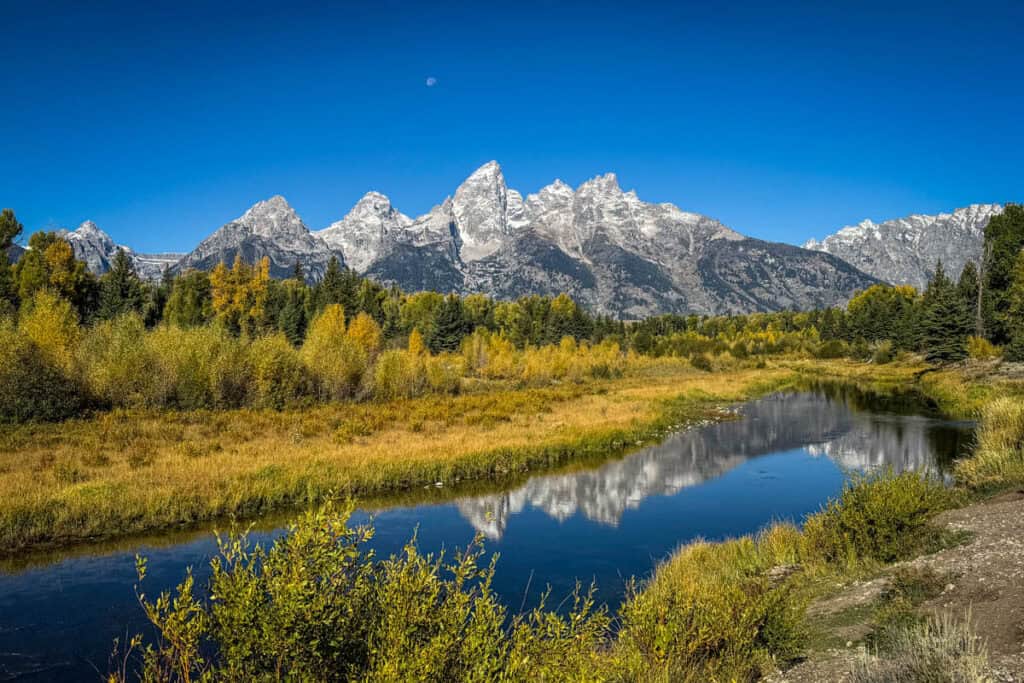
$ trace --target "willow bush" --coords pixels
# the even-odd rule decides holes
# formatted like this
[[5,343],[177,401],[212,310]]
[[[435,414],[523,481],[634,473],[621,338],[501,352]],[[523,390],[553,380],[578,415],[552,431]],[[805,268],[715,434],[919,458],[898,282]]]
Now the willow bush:
[[[218,538],[219,553],[211,561],[212,574],[204,593],[213,599],[198,598],[190,573],[171,595],[168,591],[151,600],[143,593],[139,598],[160,639],[143,649],[141,679],[165,681],[222,680],[411,681],[553,681],[594,679],[602,643],[607,639],[610,621],[605,610],[595,609],[591,596],[577,591],[572,609],[560,615],[541,606],[529,613],[510,617],[491,589],[496,557],[483,564],[482,537],[450,558],[421,553],[414,537],[399,554],[380,560],[366,545],[373,535],[373,528],[348,526],[352,505],[339,508],[330,505],[305,515],[268,548],[252,545],[244,534]],[[145,585],[146,562],[138,560],[139,584]],[[129,674],[124,670],[112,674],[112,680],[126,680]],[[141,638],[134,638],[129,647],[140,647]]]

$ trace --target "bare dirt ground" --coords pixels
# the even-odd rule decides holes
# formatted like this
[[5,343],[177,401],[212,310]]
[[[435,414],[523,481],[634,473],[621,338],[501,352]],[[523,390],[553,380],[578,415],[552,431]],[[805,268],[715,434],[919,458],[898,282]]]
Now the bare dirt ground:
[[861,642],[869,632],[871,608],[888,585],[888,576],[900,566],[931,570],[945,577],[947,583],[940,595],[923,603],[919,609],[934,612],[948,609],[955,615],[970,615],[976,633],[986,644],[989,656],[991,680],[998,683],[1024,682],[1024,491],[1014,491],[983,502],[942,514],[936,521],[950,530],[969,533],[972,537],[965,544],[894,566],[878,578],[848,586],[835,595],[811,606],[809,613],[812,623],[828,624],[828,632],[815,635],[830,647],[810,654],[807,660],[769,678],[774,683],[847,682]]

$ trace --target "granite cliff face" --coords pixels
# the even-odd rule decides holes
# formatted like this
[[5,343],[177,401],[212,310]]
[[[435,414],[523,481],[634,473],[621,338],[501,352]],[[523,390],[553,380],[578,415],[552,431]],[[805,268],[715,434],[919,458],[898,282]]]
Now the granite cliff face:
[[805,248],[829,253],[884,281],[896,284],[910,284],[922,290],[933,274],[937,262],[941,260],[948,275],[955,279],[969,260],[977,263],[981,260],[985,229],[991,217],[1002,212],[1003,206],[996,204],[975,204],[952,212],[935,215],[914,215],[877,224],[870,220],[863,221],[857,225],[845,227],[820,241],[811,240],[805,244]]

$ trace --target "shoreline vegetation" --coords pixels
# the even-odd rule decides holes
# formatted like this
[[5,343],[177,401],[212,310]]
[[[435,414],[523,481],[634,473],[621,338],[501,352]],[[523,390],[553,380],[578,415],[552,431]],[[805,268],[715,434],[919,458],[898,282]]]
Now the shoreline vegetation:
[[[698,373],[679,364],[659,363],[595,389],[605,401],[628,403],[638,390],[657,405],[683,384],[691,399],[660,404],[673,419],[647,423],[669,429],[680,421],[672,406],[686,405],[699,410],[810,380],[830,380],[875,391],[904,391],[912,385],[946,414],[979,418],[977,453],[957,463],[955,487],[912,473],[876,473],[853,479],[839,497],[797,526],[779,522],[754,535],[716,543],[697,542],[681,547],[647,579],[633,584],[620,610],[612,616],[580,587],[568,611],[551,611],[543,605],[529,614],[510,615],[489,590],[494,563],[488,563],[479,540],[451,558],[422,556],[413,541],[398,555],[380,561],[360,548],[373,529],[347,527],[350,508],[329,503],[301,515],[284,538],[268,549],[251,548],[243,536],[223,537],[209,588],[220,597],[211,603],[196,595],[189,577],[174,592],[140,600],[164,641],[155,648],[136,638],[125,645],[126,655],[143,651],[143,671],[159,680],[198,680],[205,673],[228,678],[252,678],[277,666],[302,679],[443,680],[752,681],[815,651],[805,608],[854,580],[875,576],[893,563],[954,546],[966,539],[932,525],[935,516],[1023,480],[1024,383],[994,374],[973,376],[969,390],[964,384],[969,367],[922,372],[927,367],[917,362],[878,364],[790,359],[771,367]],[[947,662],[951,682],[984,668],[984,653],[959,615],[925,616],[917,610],[923,595],[931,595],[936,577],[900,572],[875,615],[868,645],[880,657],[859,659],[858,680],[889,680],[873,669],[903,665],[880,655],[919,645],[926,660]],[[337,650],[310,645],[323,628],[340,630]],[[317,581],[341,575],[354,578],[323,592]],[[218,657],[204,661],[199,643],[212,644]],[[289,624],[287,640],[270,635]],[[293,620],[297,610],[309,618],[300,625]],[[239,631],[230,628],[239,622],[257,626]],[[944,639],[931,636],[952,631],[959,635]],[[707,388],[730,386],[726,395]],[[266,660],[243,653],[266,652]],[[115,672],[115,681],[132,677]],[[179,637],[186,627],[192,639]]]

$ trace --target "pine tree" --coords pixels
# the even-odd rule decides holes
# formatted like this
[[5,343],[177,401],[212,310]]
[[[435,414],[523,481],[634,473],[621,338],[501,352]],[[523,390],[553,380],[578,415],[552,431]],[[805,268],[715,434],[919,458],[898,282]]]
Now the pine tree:
[[9,262],[10,256],[10,251],[14,244],[14,240],[21,234],[23,227],[17,220],[13,210],[6,208],[0,214],[0,314],[4,313],[2,308],[13,308],[17,305],[16,289],[13,270]]
[[431,327],[428,343],[430,350],[434,353],[458,351],[462,339],[468,332],[461,301],[458,296],[453,294],[446,297],[438,310]]
[[347,318],[351,321],[361,310],[359,293],[361,280],[357,273],[352,269],[347,267],[342,270],[340,281],[340,287],[339,291],[340,299],[337,303],[341,304],[346,313]]
[[1017,204],[1007,204],[1002,213],[991,218],[985,229],[985,248],[983,298],[983,311],[985,331],[993,342],[1000,344],[1009,341],[1009,330],[1006,317],[1009,306],[1008,292],[1011,288],[1015,262],[1018,254],[1024,246],[1024,206]]
[[949,362],[963,359],[967,356],[966,341],[972,330],[970,311],[953,284],[945,274],[941,262],[939,262],[925,292],[922,304],[923,312],[921,322],[921,345],[928,360],[934,362]]
[[1009,340],[1004,354],[1009,361],[1024,362],[1024,248],[1018,254],[1014,267],[1011,286],[1007,294],[1008,308],[1005,320]]
[[301,283],[305,283],[305,276],[303,268],[301,262],[298,260],[296,260],[293,270],[292,279],[293,279]]
[[97,315],[100,319],[108,320],[129,312],[141,313],[146,301],[145,288],[135,271],[130,259],[120,247],[115,254],[109,271],[100,278],[99,291],[99,303]]
[[972,318],[974,322],[974,335],[982,336],[983,322],[981,318],[980,296],[981,290],[981,284],[976,264],[972,261],[968,261],[961,273],[957,285],[957,291],[958,295],[972,313]]
[[[342,304],[342,271],[340,263],[337,257],[332,255],[329,261],[323,277],[315,288],[314,297],[316,311],[321,311],[329,305],[336,304]],[[351,314],[351,311],[345,311],[346,314]]]
[[292,286],[284,286],[283,296],[284,300],[278,313],[277,322],[278,327],[293,345],[300,346],[305,337],[308,324],[307,310],[308,306],[308,288],[300,281]]

